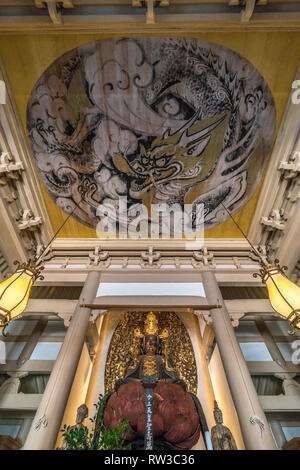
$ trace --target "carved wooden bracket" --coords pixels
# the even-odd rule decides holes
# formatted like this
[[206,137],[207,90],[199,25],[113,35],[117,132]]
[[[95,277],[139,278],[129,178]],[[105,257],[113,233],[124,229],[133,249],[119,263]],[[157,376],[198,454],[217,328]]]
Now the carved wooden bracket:
[[154,6],[158,6],[163,7],[169,6],[169,0],[132,0],[132,6],[135,7],[145,7],[147,8],[146,17],[146,23],[149,24],[153,24],[155,23],[155,19]]
[[[3,197],[7,203],[11,204],[16,201],[17,201],[18,197],[18,195],[15,191],[11,190],[7,190],[4,194]],[[1,180],[0,183],[1,185]]]
[[256,4],[256,0],[246,0],[245,5],[241,12],[241,22],[249,22],[254,12],[255,4]]
[[141,261],[141,267],[144,268],[156,268],[161,266],[161,260],[160,262],[161,254],[159,251],[155,252],[152,246],[150,246],[147,252],[141,252],[141,257],[143,261]]
[[230,314],[231,323],[234,328],[239,326],[239,323],[240,319],[244,317],[245,313],[243,312],[239,313]]
[[89,322],[95,322],[99,316],[102,316],[106,314],[107,313],[107,309],[102,309],[102,310],[98,308],[98,310],[94,310],[90,315]]
[[107,268],[109,267],[111,263],[109,255],[109,251],[102,251],[101,247],[95,247],[94,251],[90,253],[89,254],[89,258],[90,260],[89,265],[99,266],[103,268]]
[[36,229],[38,225],[42,224],[42,220],[41,217],[34,217],[34,215],[31,210],[25,209],[26,210],[22,210],[22,214],[20,222],[18,224],[18,228],[20,231],[29,230],[31,231]]
[[45,247],[42,245],[38,245],[36,248],[36,259],[39,259],[40,256],[43,255],[39,263],[40,265],[40,262],[50,261],[53,257],[53,253],[51,245],[50,247],[49,245],[45,251]]
[[15,162],[13,161],[13,157],[7,152],[2,152],[0,156],[0,178],[1,176],[5,176],[8,178],[14,179],[18,179],[19,177],[19,172],[24,170],[24,167],[22,162]]
[[228,5],[231,6],[242,6],[244,7],[241,12],[241,21],[244,22],[249,22],[254,12],[255,6],[258,5],[266,5],[268,2],[268,0],[229,0]]
[[269,250],[270,247],[265,245],[258,245],[255,247],[260,256],[260,257],[253,251],[252,250],[249,254],[249,258],[254,261],[258,263],[260,263],[261,259],[265,262],[264,263],[268,264]]
[[[89,320],[90,323],[95,322],[99,316],[103,316],[107,313],[107,309],[101,309],[102,306],[98,305],[100,306],[97,306],[96,305],[97,309],[91,309],[93,310],[90,315]],[[67,329],[69,327],[72,319],[72,313],[69,313],[57,312],[58,317],[62,319],[64,321],[64,325]],[[85,307],[84,303],[83,305],[79,305],[83,308]]]
[[73,8],[73,4],[72,0],[35,0],[35,6],[38,8],[43,8],[47,7],[48,9],[49,15],[53,24],[62,24],[62,20],[60,8],[61,6],[64,8]]
[[214,263],[214,255],[208,251],[207,247],[203,247],[202,249],[197,252],[195,250],[193,253],[193,257],[191,261],[192,267],[197,268],[205,266],[209,266],[215,268],[216,266]]
[[[229,314],[231,322],[231,323],[234,328],[239,326],[239,320],[246,314],[243,312],[239,312],[235,313]],[[207,324],[209,325],[213,323],[212,319],[211,314],[210,312],[204,313],[199,307],[199,310],[194,310],[194,314],[195,314],[198,316],[202,316]],[[215,308],[221,308],[221,306],[215,306]]]
[[294,184],[291,187],[287,192],[286,197],[287,200],[294,204],[294,203],[298,202],[297,201],[300,197],[300,175],[299,173],[295,182],[294,180]]
[[72,314],[68,314],[59,312],[57,314],[59,318],[60,318],[64,321],[64,325],[67,329],[69,327],[71,322],[72,316]]
[[284,230],[286,225],[285,221],[282,216],[282,215],[279,210],[272,210],[269,217],[262,217],[261,220],[261,224],[265,225],[266,227],[270,227],[271,230]]
[[295,151],[290,157],[288,161],[281,161],[278,168],[280,170],[285,172],[284,177],[287,179],[293,178],[297,176],[300,172],[300,153],[299,151]]

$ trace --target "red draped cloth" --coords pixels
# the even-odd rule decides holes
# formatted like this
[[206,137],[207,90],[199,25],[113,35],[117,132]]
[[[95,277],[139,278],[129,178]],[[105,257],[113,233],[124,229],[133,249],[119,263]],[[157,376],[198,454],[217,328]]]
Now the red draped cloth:
[[[176,384],[165,382],[158,382],[155,387],[153,393],[153,434],[154,438],[162,438],[173,444],[176,449],[191,449],[198,441],[200,434],[200,426],[199,419],[193,399],[191,395],[184,391],[182,387]],[[117,391],[112,394],[107,403],[104,413],[104,425],[111,429],[115,428],[116,424],[124,418],[130,419],[130,433],[128,436],[128,440],[144,437],[145,419],[145,390],[141,382],[132,382],[122,385]]]

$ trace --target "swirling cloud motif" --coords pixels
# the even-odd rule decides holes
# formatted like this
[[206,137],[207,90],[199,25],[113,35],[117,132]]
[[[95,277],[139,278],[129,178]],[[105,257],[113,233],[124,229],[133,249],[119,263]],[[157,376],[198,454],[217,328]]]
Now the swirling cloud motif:
[[223,221],[228,217],[222,208],[221,202],[235,212],[248,202],[259,184],[273,140],[275,128],[275,109],[271,92],[263,78],[250,62],[234,52],[221,46],[197,39],[148,37],[150,38],[117,38],[96,41],[79,47],[56,60],[43,74],[35,86],[28,103],[27,116],[28,132],[33,153],[42,181],[53,200],[67,213],[75,208],[74,218],[94,228],[98,222],[97,209],[104,202],[115,206],[120,196],[125,196],[132,207],[138,202],[151,203],[194,204],[201,202],[205,204],[205,221],[207,229]]
[[[147,89],[153,82],[155,74],[155,66],[147,59],[145,48],[140,41],[133,39],[120,39],[116,41],[102,43],[98,42],[95,49],[94,44],[83,47],[83,71],[90,100],[104,113],[120,124],[141,133],[152,136],[173,126],[178,127],[178,122],[161,117],[148,106],[142,96],[143,90]],[[148,48],[151,48],[151,41],[148,41]]]
[[112,159],[113,155],[118,154],[126,155],[134,154],[138,149],[138,141],[136,135],[131,130],[123,129],[111,119],[103,119],[99,125],[93,144],[95,167],[97,167],[102,164],[107,166],[108,168],[112,168]]

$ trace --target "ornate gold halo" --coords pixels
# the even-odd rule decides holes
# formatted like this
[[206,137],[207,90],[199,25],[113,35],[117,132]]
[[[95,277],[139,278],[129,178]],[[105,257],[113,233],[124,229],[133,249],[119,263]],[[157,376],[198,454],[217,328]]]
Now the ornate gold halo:
[[[125,371],[131,361],[132,365],[135,359],[140,353],[141,339],[145,337],[143,333],[146,318],[149,313],[137,312],[131,312],[124,314],[115,330],[110,343],[105,369],[105,375],[104,379],[105,387],[105,393],[114,389],[115,382],[119,379],[123,378]],[[185,381],[188,391],[196,394],[198,385],[196,361],[191,341],[187,331],[181,319],[173,312],[156,312],[160,334],[158,335],[162,341],[162,352],[164,356],[170,358],[173,366],[178,374],[179,378]],[[167,339],[165,342],[164,337]]]

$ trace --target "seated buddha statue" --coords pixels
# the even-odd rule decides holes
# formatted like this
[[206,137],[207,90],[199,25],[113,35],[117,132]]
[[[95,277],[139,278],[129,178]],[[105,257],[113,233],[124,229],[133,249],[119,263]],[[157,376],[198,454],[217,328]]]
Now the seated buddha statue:
[[159,336],[158,331],[158,321],[152,312],[147,315],[145,323],[145,335],[138,328],[134,332],[134,339],[131,351],[131,359],[125,371],[123,378],[116,382],[114,391],[107,400],[107,404],[104,414],[104,424],[112,429],[124,416],[130,420],[131,434],[132,441],[142,441],[145,424],[145,393],[142,382],[145,377],[155,377],[156,381],[153,397],[153,428],[154,442],[165,442],[168,447],[155,447],[159,449],[167,448],[178,449],[190,449],[198,442],[201,430],[206,439],[208,432],[207,423],[199,400],[196,395],[187,392],[185,383],[179,376],[168,356],[168,331],[164,330]]
[[186,391],[186,385],[184,381],[180,380],[176,371],[173,367],[169,359],[159,353],[159,337],[154,334],[147,334],[144,338],[142,350],[142,354],[140,354],[130,362],[125,372],[124,377],[116,382],[115,389],[116,390],[123,384],[131,382],[139,381],[146,376],[154,376],[157,381],[162,381],[179,384]]

